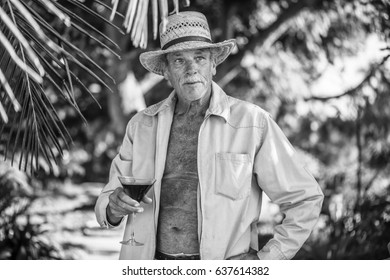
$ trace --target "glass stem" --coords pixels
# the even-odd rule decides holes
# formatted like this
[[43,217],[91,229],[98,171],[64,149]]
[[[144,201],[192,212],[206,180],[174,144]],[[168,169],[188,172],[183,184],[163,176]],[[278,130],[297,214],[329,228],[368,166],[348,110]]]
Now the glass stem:
[[135,241],[134,224],[134,222],[136,217],[136,213],[134,211],[132,214],[131,228],[131,232],[130,239],[133,241]]

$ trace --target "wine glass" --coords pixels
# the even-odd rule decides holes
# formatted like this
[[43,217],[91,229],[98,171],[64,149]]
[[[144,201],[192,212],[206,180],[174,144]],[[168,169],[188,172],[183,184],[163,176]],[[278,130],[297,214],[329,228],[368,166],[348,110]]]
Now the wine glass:
[[[128,176],[117,176],[122,185],[125,193],[133,199],[139,202],[141,202],[142,199],[149,190],[152,187],[156,180],[154,179],[144,179],[136,178]],[[130,239],[121,241],[120,243],[126,245],[137,246],[141,246],[145,244],[139,242],[135,240],[133,224],[136,217],[136,213],[134,211],[132,214],[132,220],[130,224]]]

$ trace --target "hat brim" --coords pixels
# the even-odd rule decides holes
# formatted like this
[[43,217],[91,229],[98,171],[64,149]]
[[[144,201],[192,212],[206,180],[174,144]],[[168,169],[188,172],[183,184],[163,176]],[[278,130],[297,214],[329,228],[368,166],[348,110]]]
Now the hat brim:
[[151,51],[142,53],[140,56],[140,61],[144,68],[151,72],[159,75],[163,75],[165,64],[165,55],[169,53],[180,51],[200,49],[212,49],[215,56],[216,64],[217,66],[221,63],[227,58],[234,48],[236,43],[235,39],[232,39],[217,43],[211,43],[195,41],[188,41],[176,44],[173,46],[165,50]]

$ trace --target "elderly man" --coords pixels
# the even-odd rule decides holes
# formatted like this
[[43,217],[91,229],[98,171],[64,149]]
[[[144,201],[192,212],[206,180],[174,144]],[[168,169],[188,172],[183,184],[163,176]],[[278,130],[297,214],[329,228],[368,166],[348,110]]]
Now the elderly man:
[[[196,12],[183,12],[170,16],[166,30],[160,34],[162,50],[141,53],[140,62],[148,70],[164,77],[175,89],[168,98],[138,113],[130,121],[119,153],[112,162],[109,181],[98,198],[95,209],[98,222],[105,227],[116,227],[123,218],[134,212],[139,213],[134,221],[135,236],[143,242],[144,246],[122,246],[120,259],[287,259],[293,257],[308,237],[319,216],[323,198],[321,190],[315,180],[297,159],[294,149],[269,114],[257,106],[228,96],[212,79],[216,72],[216,66],[225,60],[235,45],[234,39],[212,44],[207,20],[203,14]],[[258,245],[257,225],[260,215],[263,190],[279,206],[284,218],[281,224],[275,227],[274,237],[261,249]],[[141,178],[155,178],[156,182],[140,204],[125,194],[118,179],[118,175],[126,175]],[[128,217],[124,235],[125,240],[129,237],[131,216]]]

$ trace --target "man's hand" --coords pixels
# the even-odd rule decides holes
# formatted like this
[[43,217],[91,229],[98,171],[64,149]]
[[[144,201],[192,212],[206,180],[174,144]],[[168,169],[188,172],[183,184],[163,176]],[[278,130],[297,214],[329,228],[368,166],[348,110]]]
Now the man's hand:
[[[117,187],[114,192],[110,194],[109,199],[109,203],[107,209],[107,214],[109,222],[114,225],[120,222],[123,217],[129,214],[143,212],[143,209],[137,201],[133,199],[125,193],[122,187]],[[152,199],[144,195],[142,202],[149,204],[152,202]]]
[[247,253],[240,254],[229,258],[228,260],[259,260],[259,258],[256,251],[252,249],[249,249],[251,250]]

